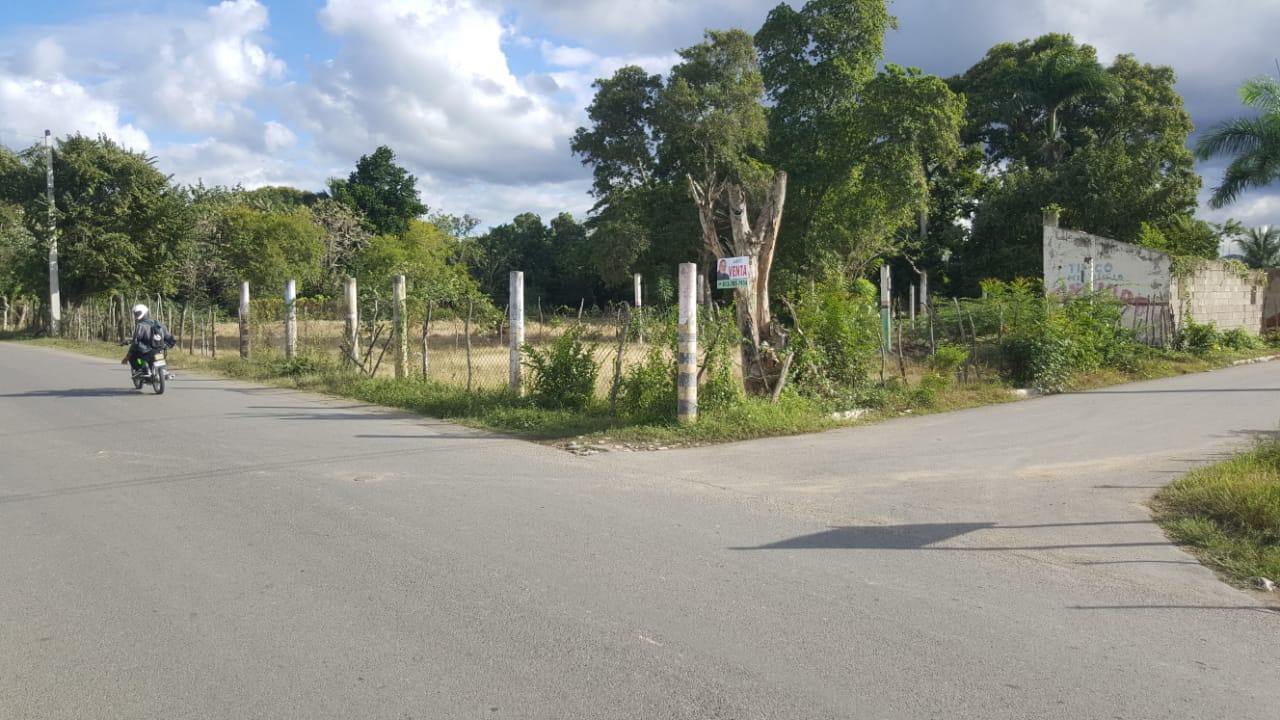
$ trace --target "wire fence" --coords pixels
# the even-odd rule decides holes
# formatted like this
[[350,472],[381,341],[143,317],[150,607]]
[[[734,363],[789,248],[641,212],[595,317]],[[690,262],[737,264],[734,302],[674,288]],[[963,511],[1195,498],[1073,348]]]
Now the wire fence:
[[[182,302],[156,295],[93,297],[65,306],[60,335],[73,339],[124,343],[133,330],[132,305],[147,304],[152,316],[167,326],[178,341],[170,356],[237,357],[245,351],[250,358],[283,358],[287,355],[286,304],[282,297],[250,300],[243,339],[239,312],[232,314],[216,303]],[[405,306],[406,375],[473,390],[504,388],[509,385],[511,362],[511,328],[505,310],[481,301],[436,304],[409,297]],[[575,327],[600,367],[596,391],[606,397],[617,373],[623,375],[644,362],[655,341],[660,341],[664,312],[654,308],[633,308],[624,303],[607,307],[545,308],[538,304],[524,321],[524,349],[547,353],[566,332]],[[347,330],[348,309],[343,298],[298,298],[294,303],[297,358],[326,358],[362,370],[372,377],[394,377],[396,360],[391,303],[384,298],[362,297],[359,301],[354,347]],[[23,309],[24,323],[10,322],[14,331],[47,331],[48,319],[39,301]],[[527,383],[531,371],[522,368]]]
[[[207,357],[285,358],[287,350],[287,307],[282,294],[250,301],[242,338],[240,315],[210,301],[180,302],[158,295],[93,297],[65,306],[60,334],[73,339],[123,342],[132,334],[132,305],[145,303],[180,341],[173,353]],[[405,375],[470,390],[499,389],[509,385],[511,368],[511,328],[506,310],[484,301],[433,302],[411,297],[405,302]],[[961,373],[982,378],[984,366],[992,365],[1003,340],[1043,314],[1043,297],[1000,299],[938,299],[924,312],[909,315],[896,308],[884,363],[901,365],[931,355],[943,343],[969,347],[969,358]],[[607,397],[617,379],[645,362],[655,344],[672,342],[663,329],[668,321],[666,308],[633,308],[624,303],[605,307],[544,307],[539,300],[526,309],[524,347],[547,354],[571,327],[590,349],[599,369],[596,394]],[[393,339],[392,304],[385,296],[360,295],[354,345],[348,330],[349,309],[344,298],[319,297],[295,299],[296,355],[301,358],[320,358],[358,368],[373,377],[394,377],[398,357]],[[1174,334],[1173,315],[1167,302],[1125,307],[1119,322],[1141,343],[1166,346]],[[37,298],[4,301],[4,330],[17,332],[48,331],[47,309]],[[709,346],[711,322],[699,322],[702,348]],[[734,352],[734,372],[740,377],[738,353]],[[674,366],[674,348],[665,348]],[[527,386],[531,370],[523,366]]]

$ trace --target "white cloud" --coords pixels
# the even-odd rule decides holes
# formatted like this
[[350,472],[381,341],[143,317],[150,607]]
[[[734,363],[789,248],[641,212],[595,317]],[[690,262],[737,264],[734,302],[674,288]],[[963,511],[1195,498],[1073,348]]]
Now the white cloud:
[[32,77],[43,80],[54,80],[62,74],[66,54],[64,49],[58,41],[48,36],[38,41],[32,49],[30,56],[31,60],[28,73]]
[[467,0],[390,1],[372,5],[356,0],[330,0],[321,13],[322,25],[342,43],[336,58],[310,68],[311,84],[291,87],[290,112],[296,126],[315,136],[319,149],[350,164],[382,143],[391,146],[401,162],[418,169],[420,175],[449,183],[477,181],[506,183],[555,181],[581,174],[566,149],[579,109],[566,107],[553,99],[559,88],[541,77],[517,77],[510,68],[502,44],[508,35],[498,15]]
[[239,144],[208,139],[193,143],[176,143],[157,148],[158,165],[162,171],[173,174],[179,182],[193,184],[201,182],[208,186],[217,185],[234,186],[239,184],[249,189],[269,185],[287,185],[303,189],[319,189],[323,187],[326,176],[312,169],[314,165],[305,156],[285,154],[279,155],[251,150]]
[[146,133],[133,124],[121,121],[119,106],[94,96],[91,91],[78,83],[63,79],[48,82],[30,77],[7,75],[0,71],[0,105],[4,110],[0,139],[7,144],[22,147],[35,143],[46,128],[59,138],[78,133],[89,136],[106,135],[124,147],[141,152],[149,151],[151,143]]
[[263,144],[264,149],[269,153],[273,153],[290,148],[297,142],[297,137],[289,128],[275,121],[268,121],[265,125]]
[[577,68],[591,65],[598,61],[599,57],[594,53],[584,48],[576,47],[570,47],[543,42],[541,48],[541,54],[548,64],[559,67]]
[[153,36],[133,46],[133,53],[122,61],[125,72],[118,82],[118,93],[146,114],[149,121],[189,132],[252,137],[261,133],[261,125],[245,103],[269,84],[283,78],[286,68],[284,63],[264,49],[260,37],[268,27],[268,10],[256,0],[226,0],[219,5],[208,8],[202,16],[161,21]]

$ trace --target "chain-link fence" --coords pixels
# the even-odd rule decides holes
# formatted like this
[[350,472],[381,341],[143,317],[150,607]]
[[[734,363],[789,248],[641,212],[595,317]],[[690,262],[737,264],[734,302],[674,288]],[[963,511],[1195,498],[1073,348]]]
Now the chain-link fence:
[[[65,306],[61,334],[72,339],[123,342],[132,334],[132,306],[141,303],[178,338],[178,345],[170,354],[210,357],[238,357],[244,349],[252,359],[286,357],[286,305],[283,295],[250,300],[242,344],[240,312],[230,313],[221,305],[205,301],[179,302],[156,294],[131,296],[93,297]],[[506,310],[480,299],[458,302],[433,302],[411,297],[405,302],[405,376],[470,389],[496,389],[509,386],[511,363],[511,329]],[[665,313],[653,308],[633,308],[626,304],[605,307],[549,308],[539,302],[525,309],[524,346],[547,353],[570,328],[580,328],[578,336],[590,349],[599,366],[597,393],[606,398],[617,376],[644,362],[654,341],[664,342]],[[297,298],[294,303],[297,356],[342,364],[375,377],[394,377],[396,369],[392,303],[385,297],[361,295],[359,301],[354,345],[348,333],[349,310],[343,298]],[[27,326],[38,321],[39,305],[27,310]],[[530,368],[522,366],[526,387],[530,380]]]
[[[406,375],[470,389],[508,387],[510,376],[511,327],[505,310],[478,301],[439,303],[410,298],[405,303]],[[343,299],[300,299],[295,302],[298,355],[316,354],[335,358],[372,376],[394,376],[396,358],[392,304],[383,298],[361,298],[354,344],[347,335],[348,310]],[[644,328],[654,323],[652,312],[623,305],[608,308],[536,309],[524,319],[524,345],[545,352],[571,327],[581,327],[580,338],[592,348],[600,369],[598,392],[607,393],[620,355],[622,374],[645,359],[649,343]],[[249,353],[280,355],[286,350],[286,307],[283,299],[251,300],[249,316]],[[239,346],[227,339],[225,349],[236,353]],[[239,329],[232,324],[227,328],[234,335]]]

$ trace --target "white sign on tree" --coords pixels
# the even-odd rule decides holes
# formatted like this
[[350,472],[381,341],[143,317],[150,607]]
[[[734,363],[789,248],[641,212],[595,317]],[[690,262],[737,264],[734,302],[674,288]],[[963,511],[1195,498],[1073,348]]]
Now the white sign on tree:
[[717,262],[717,289],[747,288],[750,272],[749,257],[737,257],[719,258]]

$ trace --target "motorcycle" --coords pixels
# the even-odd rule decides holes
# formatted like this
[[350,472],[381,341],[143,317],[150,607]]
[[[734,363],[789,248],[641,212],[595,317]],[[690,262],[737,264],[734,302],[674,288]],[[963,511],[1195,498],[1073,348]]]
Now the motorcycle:
[[133,359],[130,367],[132,380],[134,388],[140,390],[144,384],[150,385],[154,393],[158,395],[164,393],[167,379],[173,376],[167,369],[167,362],[165,358],[165,350],[152,350]]

